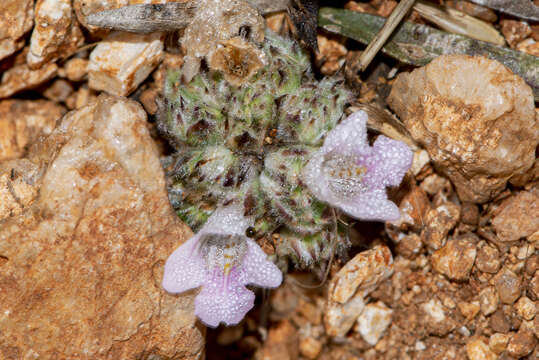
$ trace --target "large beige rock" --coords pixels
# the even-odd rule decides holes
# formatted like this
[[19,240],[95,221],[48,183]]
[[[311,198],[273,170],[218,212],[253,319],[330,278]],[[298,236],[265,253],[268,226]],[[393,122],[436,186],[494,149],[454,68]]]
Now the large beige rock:
[[[51,135],[34,146],[26,159],[0,163],[0,175],[9,174],[2,178],[26,191],[27,198],[19,199],[24,205],[19,214],[5,214],[0,221],[0,334],[0,359],[126,359],[145,358],[153,354],[172,359],[197,359],[202,356],[203,334],[195,324],[193,312],[193,294],[174,296],[166,294],[161,288],[162,268],[167,256],[191,234],[177,218],[168,203],[163,174],[156,151],[145,124],[146,116],[139,104],[122,98],[101,96],[96,103],[67,114]],[[4,202],[3,193],[0,188],[0,204]]]
[[76,20],[72,7],[71,0],[38,0],[35,10],[35,26],[30,41],[30,47],[27,57],[27,63],[32,68],[38,68],[48,61],[63,57],[67,57],[76,50],[77,47],[83,44],[84,38]]
[[14,53],[23,47],[25,43],[24,34],[31,30],[33,24],[34,4],[34,0],[2,0],[0,3],[0,60]]
[[398,76],[387,101],[403,121],[415,141],[424,146],[437,167],[451,179],[461,200],[482,203],[491,199],[504,189],[507,181],[525,172],[534,164],[536,147],[539,142],[539,122],[536,117],[532,90],[523,80],[498,62],[484,58],[460,55],[440,56],[426,66]]

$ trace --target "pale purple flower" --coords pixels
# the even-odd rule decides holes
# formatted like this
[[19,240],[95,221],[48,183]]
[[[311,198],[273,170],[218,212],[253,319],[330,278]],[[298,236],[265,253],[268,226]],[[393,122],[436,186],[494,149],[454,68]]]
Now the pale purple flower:
[[163,288],[170,293],[179,293],[202,286],[202,289],[195,299],[195,315],[208,326],[215,327],[221,322],[230,325],[239,323],[248,311],[253,307],[255,295],[244,286],[250,284],[268,288],[278,287],[282,281],[282,274],[275,264],[268,260],[266,255],[256,243],[245,235],[246,229],[251,226],[253,220],[243,216],[242,208],[236,204],[216,209],[199,232],[173,252],[167,260],[164,271]]
[[413,154],[411,150],[405,143],[391,139],[382,135],[378,136],[372,147],[368,145],[366,124],[368,116],[365,111],[358,111],[349,116],[328,133],[323,145],[311,158],[302,173],[302,178],[315,197],[331,205],[339,208],[352,217],[365,220],[393,221],[399,219],[400,215],[398,207],[387,198],[386,187],[399,185],[405,173],[411,165]]

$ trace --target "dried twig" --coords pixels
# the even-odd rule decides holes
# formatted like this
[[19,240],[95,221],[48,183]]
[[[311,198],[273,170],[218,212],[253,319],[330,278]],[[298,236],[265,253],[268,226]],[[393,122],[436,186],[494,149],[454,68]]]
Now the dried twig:
[[359,59],[359,67],[361,71],[364,71],[395,29],[414,4],[415,0],[402,0],[395,8],[380,31],[369,44]]
[[419,0],[414,4],[414,9],[425,19],[435,24],[442,29],[449,32],[463,35],[475,39],[490,42],[499,45],[505,45],[505,39],[491,24],[478,19],[446,6],[438,6],[426,1]]

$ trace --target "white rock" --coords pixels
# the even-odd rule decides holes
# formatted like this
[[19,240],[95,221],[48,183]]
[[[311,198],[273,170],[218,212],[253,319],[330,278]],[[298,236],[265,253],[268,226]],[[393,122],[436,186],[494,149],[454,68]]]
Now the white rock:
[[110,34],[107,38],[100,42],[92,52],[90,56],[90,62],[88,67],[89,81],[89,87],[96,90],[102,90],[112,94],[125,96],[132,92],[153,70],[160,62],[164,54],[163,33],[140,34],[116,32]]
[[327,334],[334,337],[345,336],[346,334],[352,327],[365,308],[364,293],[359,292],[350,299],[344,305],[334,301],[328,300],[325,311],[324,322]]
[[32,68],[38,68],[46,62],[63,56],[67,56],[85,41],[76,21],[73,12],[70,0],[39,0],[36,5],[35,18],[35,25],[30,42],[30,48],[27,57],[27,63]]
[[389,308],[382,302],[367,304],[364,310],[357,320],[357,324],[355,330],[360,333],[363,339],[371,345],[376,345],[389,325],[391,324],[393,310]]

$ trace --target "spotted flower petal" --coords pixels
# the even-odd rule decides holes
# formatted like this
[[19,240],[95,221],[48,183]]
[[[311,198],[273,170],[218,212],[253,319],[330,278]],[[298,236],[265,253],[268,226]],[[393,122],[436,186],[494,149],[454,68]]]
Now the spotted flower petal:
[[389,221],[398,219],[400,215],[396,205],[387,199],[385,187],[398,185],[405,173],[411,165],[413,153],[406,144],[380,135],[372,148],[367,143],[366,123],[368,116],[363,110],[351,115],[329,133],[323,145],[311,158],[305,167],[302,176],[304,181],[312,193],[319,199],[339,208],[352,217],[365,220]]
[[195,300],[195,314],[202,322],[211,327],[217,327],[221,321],[227,325],[233,325],[239,323],[244,317],[247,312],[253,307],[255,296],[253,292],[247,289],[238,282],[239,275],[237,271],[233,271],[226,279],[223,273],[217,273],[207,281]]
[[221,322],[230,325],[238,323],[253,306],[254,302],[254,294],[244,286],[248,284],[271,288],[279,286],[282,281],[282,274],[275,264],[268,260],[266,255],[253,240],[245,236],[246,229],[252,225],[253,220],[243,216],[242,207],[237,205],[230,205],[216,210],[197,234],[184,244],[174,251],[165,264],[163,286],[168,292],[177,293],[201,286],[202,289],[195,300],[195,314],[208,326],[215,327]]

